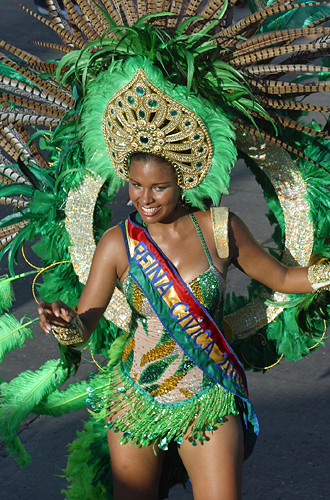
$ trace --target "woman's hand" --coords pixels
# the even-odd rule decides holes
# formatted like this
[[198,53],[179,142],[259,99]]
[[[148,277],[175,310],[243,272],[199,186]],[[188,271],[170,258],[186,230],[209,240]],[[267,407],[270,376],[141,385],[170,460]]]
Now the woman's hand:
[[38,308],[38,312],[40,319],[39,324],[42,330],[46,333],[50,333],[53,325],[62,327],[66,327],[76,316],[76,312],[71,308],[65,304],[61,301],[56,301],[51,303],[45,302],[40,302]]

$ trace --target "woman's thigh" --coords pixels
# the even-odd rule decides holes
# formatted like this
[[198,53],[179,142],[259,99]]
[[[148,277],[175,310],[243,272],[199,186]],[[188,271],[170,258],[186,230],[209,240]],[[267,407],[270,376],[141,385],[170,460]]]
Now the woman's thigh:
[[119,441],[122,434],[107,431],[110,454],[112,471],[114,492],[114,500],[158,500],[158,491],[163,459],[163,452],[156,447],[156,456],[152,446],[144,447],[136,447],[134,444],[130,445],[121,445]]
[[230,415],[225,417],[223,422],[217,429],[205,434],[206,439],[203,443],[199,443],[194,447],[188,439],[184,439],[183,443],[179,447],[179,453],[191,481],[194,495],[194,500],[240,500],[242,487],[242,468],[244,457],[244,434],[241,420],[239,416]]

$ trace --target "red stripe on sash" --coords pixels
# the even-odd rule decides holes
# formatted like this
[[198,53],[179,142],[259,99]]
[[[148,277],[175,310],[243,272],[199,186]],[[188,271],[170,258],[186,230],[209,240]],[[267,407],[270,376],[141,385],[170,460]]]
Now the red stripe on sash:
[[[244,371],[237,358],[219,329],[211,317],[202,305],[195,298],[172,265],[152,240],[146,230],[141,226],[135,224],[129,217],[127,227],[129,236],[135,245],[135,252],[133,257],[139,265],[144,267],[143,271],[147,274],[158,267],[159,275],[159,279],[166,274],[169,283],[162,286],[158,289],[159,293],[159,300],[163,300],[163,297],[171,286],[173,287],[180,303],[184,303],[188,305],[191,318],[201,318],[200,325],[204,333],[209,331],[210,344],[216,344],[222,355],[224,360],[223,364],[230,365],[235,369],[241,380],[241,386],[248,395],[246,379]],[[150,258],[159,262],[154,265],[149,264]],[[196,342],[197,335],[193,339]],[[186,323],[185,328],[188,328]]]

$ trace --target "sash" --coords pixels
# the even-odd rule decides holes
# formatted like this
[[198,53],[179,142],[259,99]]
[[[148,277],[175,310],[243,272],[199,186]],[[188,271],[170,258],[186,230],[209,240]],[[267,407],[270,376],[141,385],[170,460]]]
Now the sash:
[[247,383],[244,370],[235,354],[209,313],[198,301],[181,278],[175,268],[153,241],[147,231],[137,220],[138,214],[134,213],[129,216],[125,226],[120,224],[126,245],[129,262],[129,274],[144,293],[162,324],[169,334],[193,362],[205,373],[215,381],[240,398],[245,404],[245,410],[249,415],[254,428],[254,443],[258,428],[257,420],[248,397]]

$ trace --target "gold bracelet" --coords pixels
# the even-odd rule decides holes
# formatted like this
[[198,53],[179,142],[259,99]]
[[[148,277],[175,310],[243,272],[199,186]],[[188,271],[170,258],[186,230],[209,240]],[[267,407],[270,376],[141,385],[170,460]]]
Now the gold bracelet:
[[64,345],[70,345],[79,343],[84,342],[84,338],[83,334],[84,330],[83,325],[80,318],[78,314],[76,315],[68,325],[64,327],[60,326],[52,325],[52,332],[58,342]]
[[330,260],[325,260],[321,263],[316,264],[309,267],[307,272],[308,280],[314,290],[318,290],[322,288],[324,290],[330,290]]

